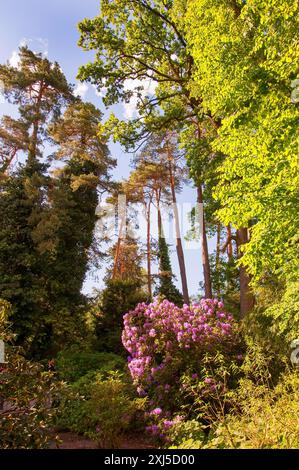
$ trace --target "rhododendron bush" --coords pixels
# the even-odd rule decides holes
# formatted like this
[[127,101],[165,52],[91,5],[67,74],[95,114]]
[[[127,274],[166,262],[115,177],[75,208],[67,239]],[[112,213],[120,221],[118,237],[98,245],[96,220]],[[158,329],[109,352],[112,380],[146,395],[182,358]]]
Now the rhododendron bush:
[[196,382],[202,381],[208,391],[218,386],[213,376],[209,377],[206,373],[208,367],[203,367],[207,356],[212,357],[220,353],[229,362],[240,359],[240,342],[237,324],[230,313],[225,312],[223,303],[215,299],[203,299],[198,303],[185,305],[181,308],[166,300],[160,302],[156,300],[150,304],[141,303],[133,310],[124,315],[123,344],[130,354],[128,360],[130,373],[140,395],[149,397],[150,402],[153,406],[161,406],[164,412],[178,410],[182,404],[186,379]]

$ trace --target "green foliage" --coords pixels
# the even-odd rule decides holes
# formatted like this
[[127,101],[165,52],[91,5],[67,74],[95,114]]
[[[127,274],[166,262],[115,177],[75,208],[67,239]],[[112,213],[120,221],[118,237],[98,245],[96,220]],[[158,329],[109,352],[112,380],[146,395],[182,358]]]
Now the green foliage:
[[257,295],[257,305],[245,321],[244,327],[246,332],[265,348],[272,351],[279,358],[284,357],[289,354],[290,344],[293,340],[299,337],[299,311],[298,282],[290,282],[286,283],[275,279],[268,279],[268,282],[256,289]]
[[135,398],[132,387],[127,381],[122,374],[112,372],[105,378],[100,374],[88,374],[75,382],[64,399],[61,404],[61,415],[58,422],[59,426],[80,433],[96,441],[100,447],[109,448],[117,448],[123,435],[132,425],[136,426],[136,418],[139,412],[143,410],[145,406],[145,399]]
[[205,440],[205,434],[201,425],[198,421],[194,420],[188,420],[186,421],[177,421],[170,429],[167,434],[167,441],[171,442],[170,449],[182,448],[186,448],[190,449],[195,448],[201,448],[201,442]]
[[[37,162],[33,162],[19,168],[15,174],[4,180],[0,194],[0,210],[1,214],[0,229],[0,296],[10,302],[13,306],[13,330],[17,335],[17,343],[23,345],[28,350],[34,351],[36,347],[40,348],[42,343],[48,348],[50,332],[45,321],[50,310],[45,299],[47,298],[46,291],[44,260],[39,254],[32,238],[32,232],[37,226],[41,219],[43,201],[45,197],[45,188],[48,184],[48,179],[45,175],[46,166]],[[41,309],[44,313],[41,317]]]
[[97,349],[101,351],[113,352],[124,355],[124,349],[121,341],[121,337],[123,325],[123,313],[132,310],[139,303],[147,300],[147,294],[140,287],[140,281],[125,279],[107,280],[107,286],[103,291],[93,307],[97,319],[95,327],[96,337],[97,335],[96,345]]
[[[3,122],[9,124],[10,130],[16,130],[16,125],[21,133],[21,135],[9,132],[6,136],[6,151],[10,149],[13,142],[17,139],[16,151],[24,150],[28,152],[28,158],[33,161],[41,154],[40,146],[41,142],[41,136],[47,136],[47,125],[60,114],[61,108],[75,99],[72,93],[72,88],[67,82],[66,78],[57,62],[53,63],[39,54],[33,52],[26,47],[19,48],[19,55],[20,59],[18,67],[14,67],[8,64],[0,65],[0,79],[4,86],[4,94],[10,103],[18,105],[20,119],[16,121],[5,117]],[[28,130],[32,125],[32,134],[28,137]],[[21,136],[25,136],[24,142],[20,143]]]
[[270,324],[269,332],[267,333],[273,335],[277,343],[283,341],[289,345],[290,342],[299,337],[299,285],[298,281],[293,282],[289,281],[281,299],[272,305],[269,305],[266,309],[264,313]]
[[[199,436],[195,437],[189,431],[190,407],[184,405],[183,410],[187,421],[180,420],[171,427],[168,434],[173,448],[202,448],[206,449],[219,448],[298,448],[298,409],[299,377],[297,369],[291,372],[286,364],[279,366],[274,354],[255,344],[248,337],[247,342],[247,351],[242,360],[237,364],[226,364],[222,361],[221,356],[205,361],[203,368],[206,372],[206,379],[195,383],[186,378],[183,385],[184,393],[192,397],[194,404],[192,408],[192,417],[196,418],[197,424],[193,429],[199,432]],[[207,377],[211,386],[209,391],[205,386]],[[184,434],[184,422],[188,431]],[[201,393],[205,388],[205,394]],[[219,387],[221,382],[224,386]]]
[[221,353],[219,352],[213,355],[208,353],[202,358],[200,372],[195,380],[190,374],[186,374],[181,378],[180,397],[179,402],[184,415],[190,419],[194,418],[200,422],[202,431],[208,429],[216,421],[226,414],[232,405],[233,390],[237,390],[238,382],[243,374],[243,370],[241,366],[243,354],[236,355],[229,360]]
[[[138,287],[140,288],[145,280],[144,272],[142,266],[142,262],[144,257],[136,240],[128,235],[124,238],[119,238],[116,244],[112,246],[109,252],[109,255],[113,261],[107,270],[107,273],[104,279],[105,279],[107,287],[116,280],[131,282],[132,284],[132,291],[135,292]],[[124,193],[127,194],[126,181],[123,184]],[[133,187],[128,190],[133,192]],[[118,192],[116,196],[118,198],[119,194]],[[114,198],[112,203],[115,203]]]
[[[293,93],[292,82],[298,75],[298,39],[295,33],[298,27],[298,3],[292,0],[256,1],[238,2],[202,0],[189,2],[186,18],[186,33],[190,51],[194,59],[193,79],[188,86],[193,97],[201,97],[203,110],[221,121],[216,138],[210,142],[212,150],[225,156],[217,172],[219,181],[213,193],[220,204],[218,216],[225,225],[231,223],[235,228],[250,227],[250,241],[244,248],[242,261],[253,278],[252,282],[256,286],[273,276],[292,284],[298,276],[298,258],[297,254],[298,226],[297,206],[298,202],[298,104],[292,97]],[[282,331],[287,320],[278,315],[277,319]],[[277,307],[268,310],[271,316]],[[290,303],[295,304],[296,297]]]
[[[0,125],[1,156],[0,201],[0,296],[13,304],[12,321],[17,343],[23,347],[29,357],[40,358],[55,354],[60,348],[86,336],[85,313],[86,299],[81,292],[86,272],[93,254],[100,252],[97,246],[100,240],[94,231],[97,220],[98,186],[108,188],[110,184],[109,173],[115,162],[109,155],[106,143],[98,137],[98,128],[102,115],[92,104],[81,102],[73,96],[72,91],[58,65],[25,48],[20,48],[20,68],[14,68],[7,64],[0,66],[0,77],[4,84],[4,96],[19,108],[20,119],[16,121],[5,115]],[[13,172],[8,171],[13,159],[22,150],[28,159]],[[54,153],[49,156],[43,155],[43,146],[46,141],[56,147]],[[50,173],[50,166],[58,160],[63,161],[55,171]],[[93,255],[94,261],[98,264],[99,256]]]
[[216,255],[212,254],[209,258],[210,259],[211,279],[213,288],[217,298],[221,298],[223,301],[226,309],[233,313],[238,318],[240,308],[239,287],[238,271],[235,258],[233,258],[227,260],[223,255],[219,256],[219,260],[216,259]]
[[62,384],[56,382],[51,373],[47,373],[42,370],[41,366],[28,361],[18,352],[6,347],[8,364],[0,373],[1,378],[0,391],[1,400],[4,405],[4,410],[0,411],[0,434],[1,448],[8,448],[12,449],[21,448],[46,448],[49,441],[54,439],[51,429],[57,414],[57,409],[50,406],[55,397],[59,397],[63,389]]
[[200,429],[198,429],[199,436],[196,436],[197,423],[192,430],[192,421],[179,423],[169,433],[170,440],[174,443],[169,448],[190,449],[225,449],[229,448],[238,449],[299,449],[299,441],[298,415],[299,409],[299,377],[297,372],[284,374],[275,389],[264,383],[257,384],[247,379],[242,381],[235,393],[236,408],[221,420],[215,420],[209,435],[200,434]]
[[261,384],[258,386],[251,381],[245,380],[241,383],[238,392],[238,401],[239,413],[232,413],[227,416],[223,423],[216,427],[212,438],[204,448],[247,448],[258,449],[273,448],[288,449],[299,448],[299,429],[298,424],[299,402],[299,377],[297,372],[288,373],[281,377],[279,384],[273,390],[267,384]]
[[171,302],[179,306],[183,306],[183,300],[182,295],[179,291],[174,284],[171,263],[169,255],[169,249],[166,241],[164,237],[160,235],[159,237],[158,246],[159,270],[159,285],[156,292],[161,298],[165,298]]
[[[40,364],[34,363],[25,359],[20,348],[13,347],[6,344],[5,353],[6,364],[0,367],[0,435],[1,449],[15,449],[46,448],[50,440],[54,439],[51,428],[57,415],[57,410],[52,403],[58,398],[64,389],[64,385],[56,381],[52,373],[45,372]],[[13,338],[6,318],[11,310],[8,303],[0,300],[0,338],[7,342]]]
[[[96,60],[81,67],[79,71],[79,78],[93,83],[100,89],[105,87],[107,91],[103,100],[105,105],[109,106],[118,102],[128,102],[133,95],[137,101],[138,116],[134,116],[129,122],[119,120],[112,114],[102,130],[105,134],[109,132],[126,147],[131,149],[150,134],[164,130],[168,130],[174,125],[185,123],[194,114],[190,106],[196,105],[196,100],[191,101],[186,87],[192,66],[192,61],[187,51],[181,20],[184,16],[185,9],[184,2],[139,1],[133,2],[126,0],[105,0],[101,5],[101,12],[93,19],[85,19],[78,25],[81,34],[79,45],[86,51],[96,51]],[[156,87],[154,97],[147,90],[150,79]],[[133,83],[128,87],[128,81]]]
[[57,370],[59,377],[68,382],[75,382],[77,381],[91,371],[100,371],[104,376],[108,371],[117,370],[122,370],[125,365],[124,359],[112,353],[104,353],[83,349],[79,346],[76,346],[59,352],[56,360]]

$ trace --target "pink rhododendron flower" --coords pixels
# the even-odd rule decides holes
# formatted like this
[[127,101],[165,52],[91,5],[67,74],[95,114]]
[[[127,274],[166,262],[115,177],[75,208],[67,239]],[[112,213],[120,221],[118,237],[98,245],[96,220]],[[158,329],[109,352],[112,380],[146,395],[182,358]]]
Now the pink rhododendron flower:
[[[182,375],[188,372],[193,379],[200,378],[201,362],[206,353],[212,354],[221,351],[229,355],[233,350],[235,358],[240,351],[235,349],[238,343],[236,324],[232,315],[224,310],[223,303],[215,299],[205,299],[190,305],[185,305],[181,308],[166,300],[160,301],[156,299],[151,304],[141,303],[133,310],[124,315],[124,327],[122,335],[123,344],[130,354],[130,361],[128,365],[134,384],[141,390],[146,392],[155,405],[163,405],[167,400],[171,409],[171,401],[176,393],[183,388],[181,381]],[[214,383],[206,382],[208,388]],[[162,408],[155,408],[156,411]]]

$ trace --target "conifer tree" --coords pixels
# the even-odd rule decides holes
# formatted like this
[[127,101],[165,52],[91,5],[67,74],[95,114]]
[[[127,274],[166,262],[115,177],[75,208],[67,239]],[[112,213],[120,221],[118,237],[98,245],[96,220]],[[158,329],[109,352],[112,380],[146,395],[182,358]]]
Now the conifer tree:
[[[110,184],[109,171],[115,161],[110,158],[106,144],[97,135],[101,114],[92,104],[82,103],[72,95],[72,89],[68,84],[59,66],[25,48],[21,48],[18,69],[7,65],[0,65],[0,76],[4,86],[4,94],[9,101],[19,107],[19,120],[4,116],[0,126],[1,161],[0,202],[1,213],[0,230],[0,296],[13,304],[12,321],[17,343],[24,346],[29,355],[41,356],[70,340],[75,331],[80,331],[78,315],[85,300],[81,292],[89,260],[89,252],[94,239],[99,190],[107,190]],[[43,154],[43,144],[46,140],[56,146],[51,158]],[[11,164],[18,152],[26,162],[13,171]],[[50,175],[54,165],[57,171]],[[61,113],[67,107],[62,118]]]
[[163,297],[179,306],[183,305],[183,299],[181,294],[174,284],[173,279],[173,275],[169,253],[169,248],[164,236],[160,232],[159,236],[158,247],[159,269],[159,285],[156,292],[159,296]]

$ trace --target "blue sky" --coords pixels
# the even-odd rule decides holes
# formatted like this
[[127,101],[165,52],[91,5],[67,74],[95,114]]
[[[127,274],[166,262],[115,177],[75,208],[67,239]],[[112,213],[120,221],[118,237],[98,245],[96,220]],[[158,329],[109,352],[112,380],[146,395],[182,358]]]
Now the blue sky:
[[[111,110],[105,110],[101,97],[97,95],[91,86],[85,87],[80,86],[76,78],[79,66],[87,62],[93,58],[93,54],[82,51],[77,45],[79,37],[77,26],[78,22],[87,17],[93,17],[98,13],[100,2],[96,0],[11,0],[7,2],[1,2],[0,33],[0,62],[4,63],[8,60],[15,60],[19,44],[26,42],[33,50],[47,53],[49,59],[59,63],[70,83],[78,86],[84,100],[92,102],[104,112],[104,120],[109,114]],[[194,248],[185,250],[186,264],[190,294],[195,295],[198,291],[198,284],[202,279],[202,267],[199,243]],[[118,145],[110,144],[110,150],[112,155],[117,158],[118,164],[113,176],[117,179],[125,178],[130,172],[130,156],[124,153]],[[178,197],[178,201],[193,204],[196,200],[196,193],[191,183]],[[93,287],[102,288],[101,276],[105,269],[104,266],[95,280],[89,277],[85,285],[85,291],[90,292]],[[16,114],[15,109],[6,103],[0,103],[0,117],[4,114]],[[174,246],[172,246],[172,262],[174,271],[178,279],[177,283],[180,288],[178,265]],[[123,105],[115,106],[114,110],[120,116],[125,116],[126,111]]]

